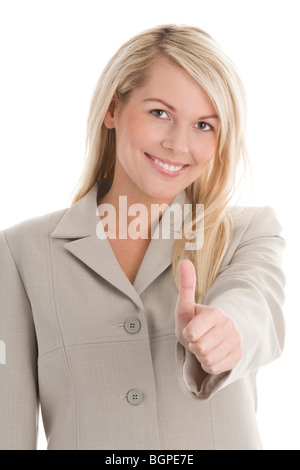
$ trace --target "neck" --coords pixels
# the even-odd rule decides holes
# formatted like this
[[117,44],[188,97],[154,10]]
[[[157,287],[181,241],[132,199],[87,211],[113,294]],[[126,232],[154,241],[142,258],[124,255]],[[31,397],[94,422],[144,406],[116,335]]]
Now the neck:
[[[164,212],[168,205],[166,202],[158,201],[153,202],[143,196],[143,201],[131,191],[129,195],[123,188],[116,188],[113,183],[110,189],[98,202],[98,206],[102,206],[102,211],[100,210],[100,217],[106,225],[104,230],[109,233],[112,227],[116,229],[116,234],[117,238],[136,238],[139,233],[139,238],[146,238],[150,239]],[[103,207],[104,204],[107,204],[106,208]],[[108,217],[106,215],[108,211]]]

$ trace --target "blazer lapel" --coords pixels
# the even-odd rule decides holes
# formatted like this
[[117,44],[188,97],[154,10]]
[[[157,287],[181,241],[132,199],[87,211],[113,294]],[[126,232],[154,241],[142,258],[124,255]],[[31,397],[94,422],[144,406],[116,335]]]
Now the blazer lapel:
[[118,262],[107,238],[101,240],[96,233],[97,224],[102,223],[99,217],[97,209],[97,198],[108,191],[112,183],[111,177],[96,182],[85,196],[67,210],[51,234],[52,238],[72,239],[64,244],[64,248],[112,285],[132,299],[139,308],[143,310],[144,308],[140,297],[142,293],[172,262],[172,252],[176,238],[156,238],[162,228],[162,223],[173,204],[178,203],[182,205],[185,199],[185,192],[183,191],[176,196],[165,211],[155,231],[142,262],[133,286],[130,282]]

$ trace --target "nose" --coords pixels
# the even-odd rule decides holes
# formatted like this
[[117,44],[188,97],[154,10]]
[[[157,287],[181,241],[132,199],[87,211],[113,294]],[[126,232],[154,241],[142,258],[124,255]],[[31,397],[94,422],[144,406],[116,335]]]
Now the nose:
[[163,148],[171,153],[176,155],[180,155],[188,152],[188,132],[182,125],[181,127],[177,126],[172,126],[172,128],[169,128],[167,133],[161,142]]

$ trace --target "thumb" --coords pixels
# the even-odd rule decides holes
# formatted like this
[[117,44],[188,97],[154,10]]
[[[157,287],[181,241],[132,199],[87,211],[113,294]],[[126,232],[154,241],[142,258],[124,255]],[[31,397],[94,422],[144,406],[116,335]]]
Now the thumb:
[[196,275],[193,263],[189,259],[185,259],[180,262],[179,267],[179,292],[175,312],[176,335],[178,339],[181,343],[185,342],[182,335],[182,331],[195,315],[195,297]]

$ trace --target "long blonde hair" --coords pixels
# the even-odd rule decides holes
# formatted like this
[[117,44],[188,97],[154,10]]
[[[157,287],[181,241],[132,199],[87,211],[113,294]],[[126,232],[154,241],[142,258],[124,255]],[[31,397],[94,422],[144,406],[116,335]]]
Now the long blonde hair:
[[118,50],[105,67],[96,85],[91,102],[87,125],[85,165],[71,204],[74,204],[86,194],[96,181],[108,177],[113,177],[115,165],[115,129],[107,129],[103,122],[106,113],[114,97],[122,103],[127,102],[133,90],[143,84],[149,68],[157,58],[167,58],[188,72],[203,88],[210,98],[220,118],[221,128],[216,153],[199,178],[185,189],[187,203],[192,204],[192,227],[196,226],[196,204],[203,204],[205,212],[204,233],[204,244],[200,250],[186,250],[186,243],[190,242],[182,231],[182,238],[176,240],[172,257],[172,267],[175,281],[178,288],[178,265],[180,260],[187,257],[194,263],[197,277],[195,302],[202,303],[206,293],[215,280],[232,237],[232,221],[227,205],[237,190],[239,164],[248,162],[245,141],[246,105],[244,87],[232,62],[224,53],[216,41],[208,34],[197,27],[182,25],[166,24],[149,29],[133,37]]

